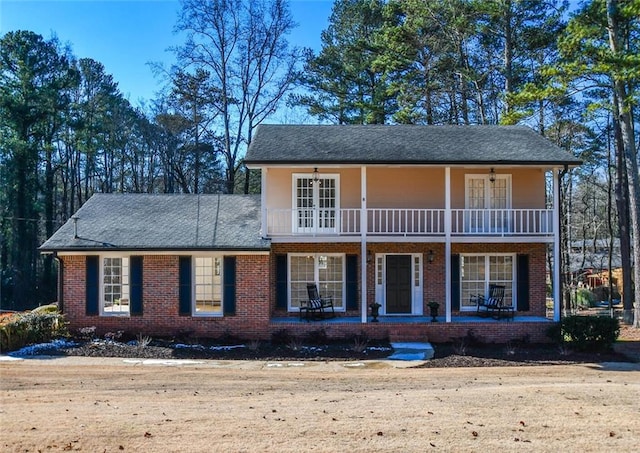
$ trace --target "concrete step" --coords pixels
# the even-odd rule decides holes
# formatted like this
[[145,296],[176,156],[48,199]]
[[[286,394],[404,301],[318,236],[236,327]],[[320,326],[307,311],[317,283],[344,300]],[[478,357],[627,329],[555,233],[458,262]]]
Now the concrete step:
[[391,360],[428,360],[434,357],[435,352],[431,344],[427,342],[391,342],[391,345],[394,350],[393,354],[387,358]]

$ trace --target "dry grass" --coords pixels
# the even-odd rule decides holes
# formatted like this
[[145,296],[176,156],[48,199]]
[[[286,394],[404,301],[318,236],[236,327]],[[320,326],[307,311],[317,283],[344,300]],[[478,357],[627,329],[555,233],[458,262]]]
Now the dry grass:
[[0,363],[0,421],[2,428],[1,451],[129,451],[152,452],[264,451],[281,452],[320,451],[532,451],[541,452],[635,451],[640,440],[640,380],[638,371],[624,371],[596,366],[557,366],[468,369],[397,369],[384,362],[317,363],[209,362],[185,366],[131,365],[120,359],[65,359]]

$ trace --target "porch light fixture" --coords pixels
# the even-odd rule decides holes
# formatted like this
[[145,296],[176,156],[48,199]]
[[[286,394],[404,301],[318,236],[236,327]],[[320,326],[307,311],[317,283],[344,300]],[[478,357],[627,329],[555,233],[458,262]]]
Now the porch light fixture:
[[427,254],[427,259],[428,263],[432,263],[434,259],[435,254],[434,254],[433,250],[429,250]]
[[370,263],[372,260],[372,252],[369,250],[367,250],[367,254],[366,259],[367,263]]
[[489,174],[489,181],[492,183],[494,183],[496,179],[496,175],[494,169],[495,168],[491,168]]
[[321,185],[321,183],[318,168],[316,167],[314,167],[314,169],[312,173],[312,179],[311,184],[317,184]]

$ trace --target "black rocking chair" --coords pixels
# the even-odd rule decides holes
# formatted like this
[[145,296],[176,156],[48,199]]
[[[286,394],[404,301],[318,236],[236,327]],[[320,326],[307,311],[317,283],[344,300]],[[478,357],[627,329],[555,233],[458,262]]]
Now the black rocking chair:
[[306,301],[301,301],[301,305],[299,310],[301,319],[304,317],[307,321],[311,320],[324,319],[327,317],[335,317],[334,305],[333,304],[332,297],[324,298],[319,295],[316,284],[312,283],[306,285],[309,299]]
[[504,301],[505,287],[501,285],[497,285],[491,284],[489,287],[489,294],[488,298],[483,295],[471,295],[471,302],[476,304],[478,316],[491,316],[497,319],[499,319],[504,316],[513,319],[514,313],[513,307],[511,306],[504,305]]

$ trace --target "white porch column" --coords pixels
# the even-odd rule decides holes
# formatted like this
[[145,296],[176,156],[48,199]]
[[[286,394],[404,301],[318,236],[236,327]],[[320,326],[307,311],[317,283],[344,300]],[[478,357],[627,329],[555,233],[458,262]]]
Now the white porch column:
[[367,183],[366,166],[361,166],[361,206],[360,217],[361,239],[361,322],[366,324],[368,315],[367,296],[367,233],[368,229],[367,222]]
[[446,317],[446,322],[451,322],[452,293],[451,288],[452,279],[451,272],[451,231],[452,227],[451,198],[451,182],[450,167],[445,167],[445,216],[444,220],[445,234],[445,295]]
[[266,238],[268,236],[267,211],[266,194],[268,169],[264,167],[261,170],[261,234],[262,238]]
[[560,321],[561,311],[560,303],[561,297],[561,274],[560,233],[560,173],[559,169],[552,169],[553,191],[553,229],[554,233],[553,252],[553,279],[554,321]]

